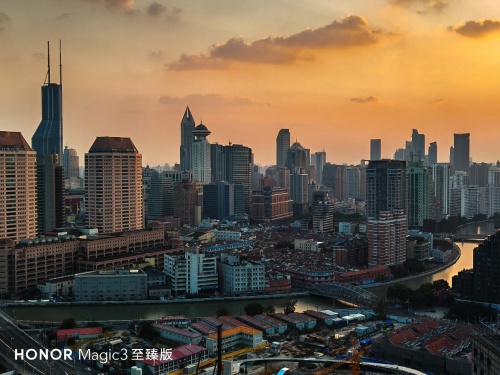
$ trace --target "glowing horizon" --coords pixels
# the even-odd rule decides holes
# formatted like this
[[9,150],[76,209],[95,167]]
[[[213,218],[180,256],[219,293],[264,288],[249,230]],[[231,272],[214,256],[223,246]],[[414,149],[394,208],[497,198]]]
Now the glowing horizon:
[[[454,133],[470,133],[473,161],[496,162],[500,157],[494,147],[488,147],[496,134],[500,77],[495,74],[500,58],[495,52],[500,38],[500,4],[484,0],[480,6],[445,0],[354,0],[349,2],[317,0],[307,2],[276,0],[271,3],[261,0],[245,3],[222,0],[167,1],[163,0],[25,0],[4,0],[0,6],[0,41],[3,47],[0,66],[5,75],[0,93],[1,130],[20,131],[29,143],[41,118],[41,87],[46,73],[46,41],[51,40],[53,67],[58,65],[58,40],[62,39],[64,145],[76,149],[82,160],[97,136],[130,137],[142,155],[145,166],[179,163],[180,124],[185,108],[189,106],[198,125],[202,121],[212,133],[208,138],[210,142],[242,144],[252,148],[256,164],[271,165],[275,163],[277,133],[282,128],[290,129],[291,137],[313,152],[326,150],[327,162],[355,164],[369,157],[369,139],[382,138],[382,158],[392,158],[395,150],[404,146],[414,128],[426,136],[426,152],[430,142],[438,142],[438,162],[448,162]],[[57,83],[60,75],[53,70],[52,81]]]

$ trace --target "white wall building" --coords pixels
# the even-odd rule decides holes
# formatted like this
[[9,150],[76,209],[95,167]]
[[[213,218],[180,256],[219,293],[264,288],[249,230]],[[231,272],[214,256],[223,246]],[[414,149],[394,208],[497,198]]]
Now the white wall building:
[[85,301],[128,300],[140,300],[147,299],[147,274],[140,269],[117,269],[115,270],[101,270],[75,274],[74,289],[75,301]]
[[213,230],[213,231],[217,238],[217,241],[239,241],[241,238],[241,232],[237,231],[221,230]]
[[203,253],[199,253],[198,249],[191,249],[186,251],[184,255],[165,255],[164,272],[170,277],[171,283],[171,291],[177,295],[184,294],[198,294],[202,292],[208,292],[215,291],[218,287],[217,260],[216,256],[208,256]]
[[294,249],[297,250],[310,251],[319,252],[320,250],[318,246],[322,243],[307,239],[295,239],[294,244]]
[[221,259],[219,264],[220,274],[222,281],[222,289],[224,293],[239,294],[260,293],[265,291],[265,266],[261,263],[247,261],[245,260],[241,261],[239,255],[221,254]]

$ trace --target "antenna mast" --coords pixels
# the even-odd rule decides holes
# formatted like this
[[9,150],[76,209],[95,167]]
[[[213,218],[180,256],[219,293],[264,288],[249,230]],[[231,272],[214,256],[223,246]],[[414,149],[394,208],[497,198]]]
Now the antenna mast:
[[59,64],[60,69],[59,74],[60,72],[60,84],[62,87],[62,56],[61,39],[59,42],[60,51],[59,55],[60,65]]
[[51,42],[47,41],[48,60],[48,64],[47,79],[47,84],[50,84],[51,80],[50,79],[50,43]]

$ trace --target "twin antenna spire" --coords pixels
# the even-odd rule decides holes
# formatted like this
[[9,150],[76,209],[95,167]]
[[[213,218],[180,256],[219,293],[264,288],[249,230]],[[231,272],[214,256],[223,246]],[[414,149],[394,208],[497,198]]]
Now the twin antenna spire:
[[[51,42],[47,41],[47,48],[48,54],[47,52],[48,62],[48,68],[46,78],[44,84],[49,85],[51,84],[51,78],[50,57],[50,43]],[[59,63],[60,61],[59,67],[59,71],[60,85],[62,85],[62,66],[61,39],[59,42]]]

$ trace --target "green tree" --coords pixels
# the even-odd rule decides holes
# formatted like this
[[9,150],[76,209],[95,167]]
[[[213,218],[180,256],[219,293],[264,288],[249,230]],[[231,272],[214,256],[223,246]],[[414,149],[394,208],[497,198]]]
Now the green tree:
[[70,329],[77,328],[77,323],[74,317],[68,317],[61,322],[61,329]]
[[264,307],[263,313],[267,315],[270,315],[275,313],[275,307],[271,305],[268,305]]
[[261,314],[264,312],[264,308],[262,304],[258,302],[252,302],[248,304],[244,307],[244,309],[246,314],[252,316]]
[[435,291],[445,290],[450,289],[449,282],[443,279],[438,279],[440,280],[434,280],[432,284]]
[[287,314],[295,312],[297,302],[299,302],[295,299],[292,299],[286,302],[284,309],[284,313]]
[[398,283],[398,284],[393,285],[388,288],[386,294],[387,299],[392,300],[396,300],[402,303],[408,301],[410,296],[414,293],[412,289],[403,284]]

